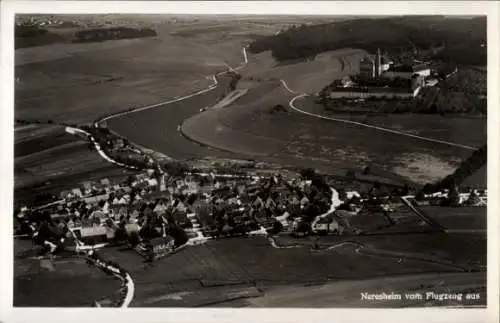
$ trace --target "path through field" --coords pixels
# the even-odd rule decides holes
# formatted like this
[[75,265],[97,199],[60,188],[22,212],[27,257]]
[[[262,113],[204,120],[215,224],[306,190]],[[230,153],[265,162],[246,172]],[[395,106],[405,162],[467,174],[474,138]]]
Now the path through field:
[[[309,95],[305,93],[296,96],[292,98],[289,102],[289,106],[294,110],[300,113],[313,117],[336,122],[340,122],[373,129],[379,131],[387,132],[392,134],[410,137],[426,141],[450,146],[457,147],[469,150],[477,150],[477,148],[466,145],[441,140],[427,137],[420,136],[408,133],[403,131],[399,131],[387,128],[372,125],[368,124],[345,119],[335,118],[330,117],[317,114],[306,111],[299,108],[295,105],[295,101],[296,101]],[[282,83],[286,90],[293,94],[296,94],[296,92],[292,91],[287,85],[285,80],[281,80]]]

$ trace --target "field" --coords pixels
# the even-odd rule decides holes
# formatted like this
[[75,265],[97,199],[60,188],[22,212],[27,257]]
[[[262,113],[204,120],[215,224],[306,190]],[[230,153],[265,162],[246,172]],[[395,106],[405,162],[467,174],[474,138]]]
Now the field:
[[[254,30],[243,23],[229,21],[220,23],[205,21],[173,24],[152,20],[142,25],[156,28],[158,36],[151,38],[108,41],[100,43],[70,44],[59,44],[37,47],[17,49],[15,58],[16,90],[16,118],[45,120],[50,119],[72,123],[89,122],[104,114],[125,110],[136,105],[142,106],[165,101],[179,95],[191,93],[208,86],[209,82],[205,77],[226,69],[228,65],[235,66],[241,62],[241,47],[249,38],[245,35],[222,34],[223,29],[231,28],[235,31]],[[188,30],[196,28],[214,31],[203,35],[203,41],[176,34],[184,29]],[[266,33],[272,32],[272,28],[266,28]]]
[[[112,41],[96,44],[63,44],[23,49],[16,51],[16,118],[77,122],[89,122],[105,114],[160,102],[205,88],[211,83],[205,76],[242,64],[241,48],[257,33],[271,34],[283,26],[244,20],[218,22],[209,20],[166,22],[157,17],[141,23],[157,30],[158,36],[154,38]],[[306,60],[277,62],[266,52],[249,56],[249,63],[240,71],[242,78],[238,87],[249,92],[226,108],[197,115],[183,123],[183,133],[196,142],[245,156],[258,156],[263,160],[303,166],[308,165],[340,175],[353,164],[362,165],[373,163],[419,182],[433,180],[450,173],[460,160],[468,156],[468,151],[427,143],[348,125],[343,125],[290,113],[269,113],[273,106],[279,104],[286,106],[294,95],[286,91],[279,82],[282,78],[293,92],[315,93],[332,79],[357,72],[359,59],[365,52],[354,48],[322,53],[313,60]],[[176,158],[186,158],[210,156],[231,156],[224,152],[198,147],[178,137],[179,133],[171,131],[201,108],[211,104],[224,93],[218,90],[215,98],[203,99],[213,94],[206,94],[166,106],[132,114],[110,121],[110,127],[138,144]],[[485,123],[480,120],[454,120],[420,116],[416,119],[404,115],[363,119],[368,123],[466,144],[477,145],[485,139]],[[300,107],[315,110],[309,102],[313,99],[306,98],[295,101]],[[409,170],[423,164],[422,160],[433,161],[424,169]],[[147,125],[149,132],[137,131]],[[471,127],[475,130],[466,132],[459,130]]]
[[120,282],[115,278],[106,275],[98,269],[90,268],[83,259],[74,257],[56,259],[52,261],[45,259],[36,259],[26,251],[32,248],[31,241],[15,240],[14,245],[14,307],[88,307],[92,305],[94,300],[98,300],[106,296],[111,296],[120,288]]
[[[16,118],[31,120],[51,120],[69,123],[81,123],[90,122],[105,114],[125,110],[131,107],[152,104],[167,100],[175,95],[188,93],[206,87],[209,82],[203,78],[214,71],[213,62],[196,61],[196,57],[189,57],[172,48],[165,51],[170,40],[166,39],[117,40],[111,42],[128,42],[114,48],[106,49],[87,50],[65,57],[18,65],[16,67],[16,77],[18,81],[16,88]],[[176,61],[179,57],[186,58],[185,63]],[[53,50],[65,52],[65,48],[55,48]],[[80,46],[78,45],[52,45],[56,46]],[[156,60],[146,55],[154,55]],[[28,48],[28,50],[36,50],[39,48]],[[176,60],[174,65],[171,60]]]
[[[248,31],[266,34],[273,33],[276,27],[248,22],[207,20],[177,19],[161,16],[137,16],[103,15],[97,16],[64,16],[63,20],[72,21],[81,26],[120,25],[151,27],[157,30],[159,36],[152,38],[116,40],[97,43],[65,43],[17,49],[15,53],[15,119],[32,122],[72,124],[89,123],[103,116],[135,107],[162,102],[206,88],[213,82],[206,77],[214,73],[226,70],[228,65],[237,66],[242,60],[242,44],[248,40]],[[16,125],[15,138],[15,177],[16,199],[31,200],[40,193],[51,194],[93,177],[121,175],[122,171],[107,163],[94,151],[89,150],[86,142],[65,133],[61,125]],[[165,142],[173,142],[169,137],[180,137],[175,129],[182,120],[200,109],[204,99],[200,100],[189,109],[183,109],[184,104],[178,103],[177,117],[169,115],[170,124],[165,124],[163,119],[157,119],[157,129],[169,129],[165,136],[134,129],[136,134],[146,134],[146,138],[137,141],[146,147],[160,150],[168,148],[167,155],[175,155],[175,150],[182,150],[181,145],[187,143],[200,150],[198,145],[186,140],[174,142],[165,148]],[[203,42],[176,33],[184,29],[197,33],[195,29],[205,28],[215,32],[202,35]],[[215,95],[206,99],[206,105],[213,104],[223,92],[222,86]],[[201,154],[186,153],[176,157],[197,157],[205,154],[205,148]],[[147,125],[140,124],[140,120],[133,122],[137,126],[150,128],[151,124],[145,114]],[[72,28],[55,27],[59,33],[70,33]],[[236,35],[220,33],[230,27],[234,29]],[[160,142],[153,143],[158,138]]]
[[[250,306],[259,307],[276,307],[297,306],[318,308],[339,307],[365,307],[390,308],[417,307],[443,305],[453,306],[476,305],[483,303],[486,296],[486,291],[479,289],[480,301],[439,301],[426,298],[426,293],[430,290],[440,293],[449,292],[469,292],[468,286],[460,286],[464,280],[481,284],[485,278],[483,273],[462,274],[440,274],[438,284],[435,274],[389,277],[361,280],[351,280],[317,286],[288,287],[283,289],[270,291],[260,298],[253,298],[246,301]],[[382,291],[388,294],[394,293],[403,296],[399,300],[363,300],[360,296],[360,291],[377,294]],[[409,290],[413,293],[419,293],[423,295],[423,300],[409,300],[405,298]],[[454,287],[440,287],[441,285]]]
[[[418,182],[425,182],[438,179],[452,172],[461,160],[469,156],[471,151],[383,132],[368,128],[316,119],[293,112],[285,113],[281,112],[269,113],[275,104],[286,105],[291,96],[275,83],[259,85],[229,107],[195,116],[184,124],[183,131],[192,138],[212,146],[257,155],[266,155],[270,158],[285,160],[291,164],[312,164],[317,168],[334,173],[343,174],[353,165],[365,166],[371,164],[407,177]],[[486,126],[483,119],[465,118],[444,118],[427,115],[350,116],[325,114],[332,116],[442,140],[478,147],[486,141]],[[312,98],[296,100],[296,106],[309,112],[318,113]],[[268,87],[268,96],[264,95]],[[471,131],[464,132],[463,128]]]
[[[214,151],[202,146],[183,137],[181,133],[177,131],[177,127],[188,117],[198,112],[200,108],[214,104],[224,93],[224,86],[221,86],[214,90],[192,98],[151,109],[114,118],[108,121],[108,127],[113,130],[126,137],[133,142],[145,147],[165,154],[174,158],[183,159],[187,159],[215,155],[219,157],[234,157],[235,154]],[[220,82],[227,85],[227,80],[221,78]]]
[[[316,93],[330,80],[357,73],[359,58],[363,55],[363,51],[347,49],[320,54],[315,60],[304,61],[276,62],[267,52],[249,56],[249,62],[240,72],[243,76],[238,86],[248,90],[247,94],[223,109],[218,109],[194,116],[184,123],[182,129],[184,134],[195,141],[224,150],[234,151],[244,155],[301,166],[312,165],[321,170],[337,174],[345,174],[346,170],[356,165],[360,167],[372,164],[406,177],[416,182],[424,183],[436,180],[451,173],[461,160],[469,156],[470,150],[421,140],[348,124],[343,124],[304,116],[291,111],[287,113],[271,111],[275,105],[288,106],[289,102],[295,95],[281,85],[279,80],[285,80],[288,87],[296,93]],[[295,106],[307,112],[356,121],[449,142],[478,147],[486,141],[486,120],[479,117],[443,117],[432,115],[377,115],[371,116],[349,115],[333,115],[314,101],[314,96],[294,100]]]
[[[197,247],[189,248],[151,265],[144,264],[136,255],[105,249],[103,255],[120,263],[131,272],[136,288],[136,292],[132,306],[231,306],[232,295],[236,294],[243,298],[263,296],[276,289],[280,290],[287,286],[295,286],[299,289],[305,285],[318,284],[349,279],[366,279],[380,276],[405,275],[441,272],[457,272],[458,270],[434,263],[411,259],[398,263],[398,258],[382,257],[375,257],[357,254],[348,249],[333,252],[313,253],[307,248],[275,249],[270,247],[265,238],[246,239],[235,239],[228,243],[224,240],[216,241]],[[412,238],[402,236],[401,239],[391,238],[392,243]],[[350,292],[359,292],[359,286],[352,284]],[[371,266],[365,266],[368,258]],[[435,275],[433,279],[434,283],[439,275]],[[483,284],[484,276],[478,284]],[[400,249],[405,250],[407,243]]]
[[[106,176],[126,176],[126,172],[101,158],[95,150],[90,150],[88,142],[82,138],[76,137],[65,132],[64,126],[55,125],[18,125],[14,133],[14,204],[26,203],[31,204],[37,199],[54,194],[58,194],[61,190],[76,187],[79,182]],[[38,203],[43,202],[39,199]]]
[[464,230],[469,229],[486,230],[487,226],[486,212],[486,208],[464,207],[459,208],[449,207],[423,206],[420,208],[427,214],[443,225],[443,226],[452,230]]

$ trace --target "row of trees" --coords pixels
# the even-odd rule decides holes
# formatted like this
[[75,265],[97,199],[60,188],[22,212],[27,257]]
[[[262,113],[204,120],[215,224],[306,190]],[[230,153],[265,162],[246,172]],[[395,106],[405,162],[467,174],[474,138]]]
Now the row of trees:
[[455,172],[447,176],[438,182],[433,184],[431,183],[425,185],[422,192],[427,194],[439,191],[444,189],[448,189],[452,191],[464,181],[467,177],[471,175],[477,171],[482,167],[486,165],[487,159],[487,143],[474,152],[471,156],[462,162]]
[[57,33],[51,32],[47,29],[34,22],[23,22],[25,23],[16,24],[15,29],[15,49],[19,48],[39,46],[65,42],[66,38],[61,35]]
[[34,37],[40,35],[47,34],[48,30],[45,28],[36,23],[30,22],[22,22],[24,23],[16,24],[15,29],[15,37],[24,38],[30,37]]
[[326,87],[320,92],[316,102],[323,105],[327,110],[336,111],[365,111],[380,113],[413,113],[436,114],[444,115],[449,114],[476,114],[487,115],[487,102],[486,98],[479,98],[466,93],[453,91],[442,86],[439,88],[422,88],[416,98],[401,99],[395,96],[388,96],[379,98],[371,96],[365,98],[363,102],[357,102],[352,99],[328,99],[329,87]]
[[76,32],[74,42],[96,42],[108,40],[121,39],[137,38],[148,37],[152,37],[157,36],[156,30],[149,28],[143,28],[119,27],[113,27],[111,28],[103,28],[89,29]]

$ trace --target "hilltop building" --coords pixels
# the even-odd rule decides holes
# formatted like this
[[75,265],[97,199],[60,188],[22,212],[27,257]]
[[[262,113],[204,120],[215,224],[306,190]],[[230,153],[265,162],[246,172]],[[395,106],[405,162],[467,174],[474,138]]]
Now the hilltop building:
[[361,59],[359,77],[366,80],[374,79],[382,77],[387,78],[400,78],[411,79],[415,74],[423,77],[429,77],[431,74],[431,70],[429,64],[417,61],[401,64],[396,64],[385,55],[381,55],[380,47],[374,56],[367,55]]
[[383,77],[368,79],[361,77],[345,78],[341,80],[334,81],[331,87],[329,87],[329,92],[328,97],[332,99],[410,99],[416,97],[423,86],[425,86],[423,77],[416,75],[410,79],[402,78],[394,78],[394,79]]
[[360,62],[360,74],[359,72],[360,77],[366,79],[370,79],[375,78],[375,65],[374,60],[368,57],[364,57]]
[[404,64],[392,66],[384,73],[384,77],[393,78],[400,78],[411,79],[415,75],[423,77],[429,77],[431,74],[431,70],[428,64],[424,63],[418,63],[416,64]]
[[380,77],[384,74],[383,73],[389,69],[393,63],[388,57],[382,55],[379,47],[374,57],[369,56],[365,56],[360,62],[360,71],[359,76],[364,79],[372,79]]
[[374,56],[367,55],[361,59],[359,75],[352,80],[343,79],[336,82],[330,87],[329,98],[334,99],[397,99],[411,99],[417,96],[422,87],[437,85],[437,79],[431,77],[431,70],[429,64],[416,61],[404,64],[395,64],[386,55],[382,55],[379,48]]
[[355,86],[350,87],[333,88],[329,94],[329,98],[334,99],[366,99],[370,98],[389,99],[410,99],[416,97],[420,91],[420,87],[392,88],[386,86],[380,87],[373,87]]

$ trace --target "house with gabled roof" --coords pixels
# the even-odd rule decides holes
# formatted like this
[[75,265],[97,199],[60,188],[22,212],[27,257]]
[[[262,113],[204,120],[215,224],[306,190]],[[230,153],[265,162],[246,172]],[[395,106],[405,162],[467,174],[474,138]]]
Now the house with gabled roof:
[[79,189],[81,188],[73,188],[71,191],[73,195],[77,197],[77,198],[81,198],[83,195],[81,190]]
[[269,209],[273,209],[277,207],[275,200],[270,197],[268,197],[268,199],[266,201],[265,207]]
[[327,216],[322,218],[315,222],[312,228],[313,231],[321,235],[332,234],[339,233],[341,230],[341,228],[337,220],[336,221],[333,217]]
[[100,180],[100,183],[104,186],[111,186],[111,183],[109,179],[108,178],[104,178]]

